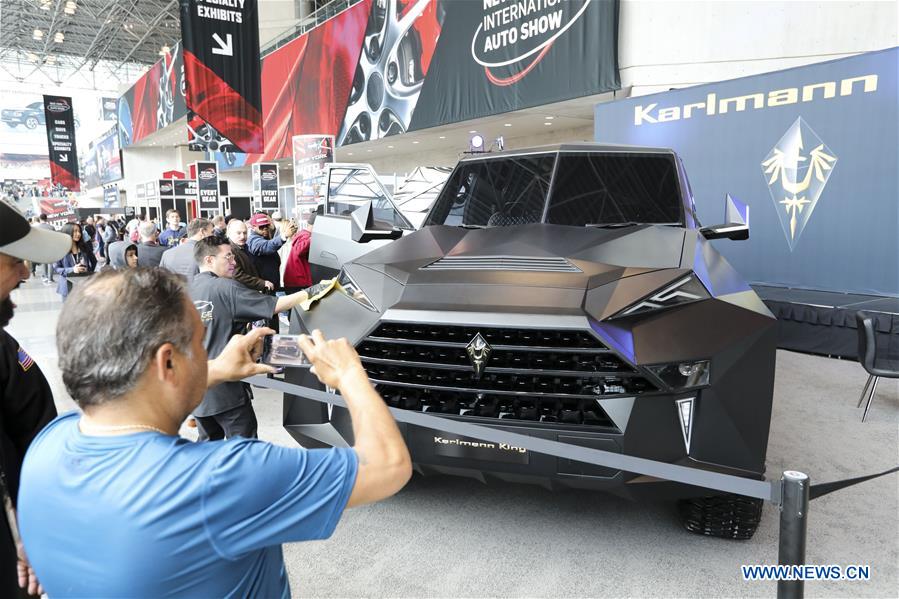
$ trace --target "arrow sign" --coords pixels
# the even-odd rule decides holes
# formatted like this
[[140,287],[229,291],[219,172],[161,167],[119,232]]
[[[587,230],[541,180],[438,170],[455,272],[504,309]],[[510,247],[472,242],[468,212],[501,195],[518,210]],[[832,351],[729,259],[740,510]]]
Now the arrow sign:
[[62,162],[68,162],[68,154],[59,154],[59,161]]
[[233,47],[232,40],[233,42],[232,34],[228,33],[224,41],[217,33],[213,33],[212,37],[213,41],[217,43],[219,47],[213,47],[211,51],[215,54],[227,56],[233,56]]

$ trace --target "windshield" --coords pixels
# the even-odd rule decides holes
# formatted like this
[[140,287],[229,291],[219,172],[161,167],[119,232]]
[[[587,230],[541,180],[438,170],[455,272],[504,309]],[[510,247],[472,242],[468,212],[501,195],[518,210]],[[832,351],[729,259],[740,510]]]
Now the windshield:
[[683,224],[683,210],[674,159],[669,155],[630,153],[562,153],[559,160],[546,222],[555,224],[581,226],[586,225],[611,225],[620,223]]
[[463,163],[455,171],[445,186],[427,220],[424,225],[472,226],[479,227],[519,225],[541,221],[556,153],[492,159]]

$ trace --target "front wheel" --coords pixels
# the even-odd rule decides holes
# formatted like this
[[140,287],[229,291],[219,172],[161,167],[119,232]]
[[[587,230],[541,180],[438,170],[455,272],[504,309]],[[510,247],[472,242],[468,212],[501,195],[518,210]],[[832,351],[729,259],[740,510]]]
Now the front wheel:
[[726,495],[679,500],[678,506],[684,527],[689,531],[700,535],[739,540],[747,540],[752,538],[761,520],[763,500],[731,494]]
[[26,127],[29,129],[35,129],[38,125],[39,123],[37,118],[35,117],[28,117],[25,122]]

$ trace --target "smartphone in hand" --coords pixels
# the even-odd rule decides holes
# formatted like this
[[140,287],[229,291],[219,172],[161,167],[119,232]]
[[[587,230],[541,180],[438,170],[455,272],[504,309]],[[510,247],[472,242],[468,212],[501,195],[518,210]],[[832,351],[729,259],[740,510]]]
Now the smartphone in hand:
[[289,367],[310,368],[311,365],[299,345],[299,335],[284,335],[277,334],[273,335],[268,335],[263,338],[263,350],[260,362],[274,366]]

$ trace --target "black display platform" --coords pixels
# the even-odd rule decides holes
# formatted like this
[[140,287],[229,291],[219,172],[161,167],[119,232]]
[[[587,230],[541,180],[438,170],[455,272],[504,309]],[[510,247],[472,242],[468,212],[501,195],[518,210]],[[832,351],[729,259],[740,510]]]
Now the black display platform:
[[878,364],[883,367],[899,368],[899,298],[753,285],[754,289],[779,321],[779,348],[817,354],[856,359],[858,339],[855,316],[858,311],[864,311],[874,318],[875,324]]

